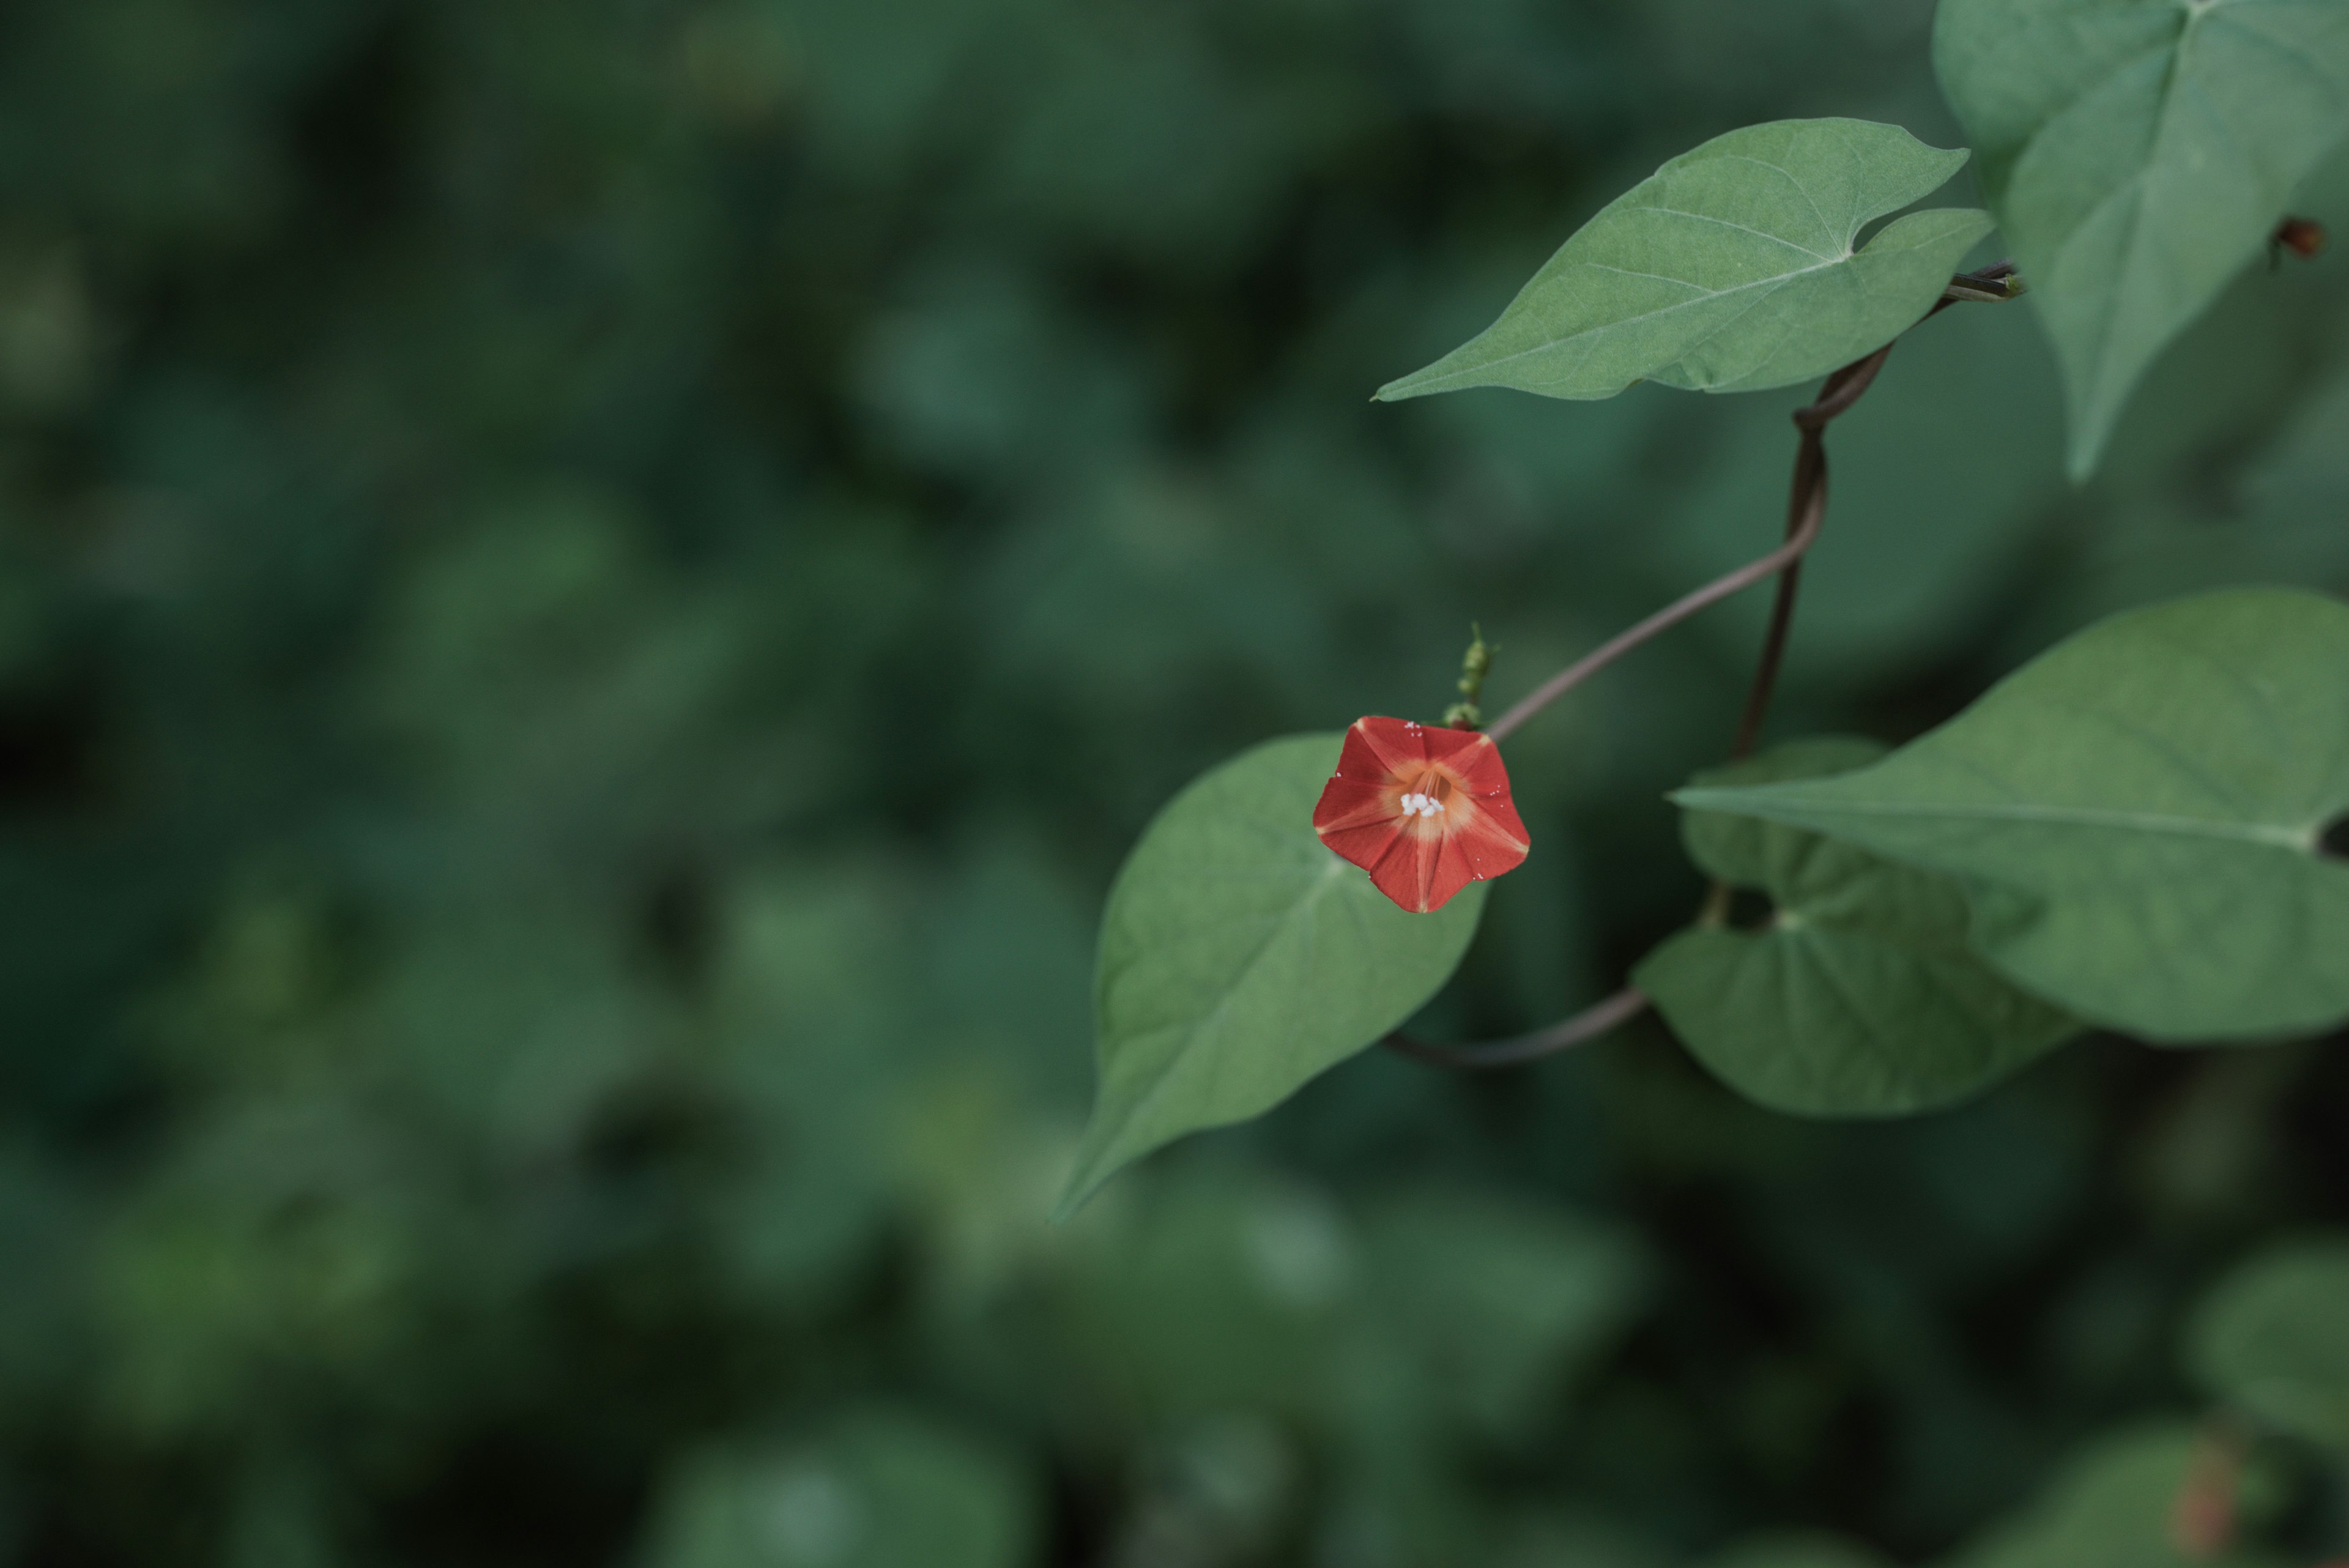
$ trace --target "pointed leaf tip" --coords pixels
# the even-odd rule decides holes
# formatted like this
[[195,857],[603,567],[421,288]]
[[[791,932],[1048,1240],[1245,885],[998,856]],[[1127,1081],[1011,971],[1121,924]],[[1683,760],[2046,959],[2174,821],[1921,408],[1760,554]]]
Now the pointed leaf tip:
[[1943,0],[1936,18],[1933,57],[1945,92],[1979,151],[1979,182],[2009,240],[2062,364],[2072,431],[2066,467],[2075,482],[2092,475],[2134,390],[2163,351],[2263,249],[2295,188],[2349,130],[2349,26],[2341,6],[2265,0],[2187,5],[2140,0]]
[[1326,733],[1270,742],[1206,774],[1179,794],[1147,828],[1118,876],[1103,918],[1096,981],[1098,1091],[1095,1108],[1056,1215],[1067,1219],[1123,1166],[1187,1133],[1260,1116],[1325,1069],[1368,1047],[1406,1020],[1449,979],[1477,927],[1485,885],[1474,882],[1433,914],[1406,913],[1320,843],[1312,818],[1347,737]]

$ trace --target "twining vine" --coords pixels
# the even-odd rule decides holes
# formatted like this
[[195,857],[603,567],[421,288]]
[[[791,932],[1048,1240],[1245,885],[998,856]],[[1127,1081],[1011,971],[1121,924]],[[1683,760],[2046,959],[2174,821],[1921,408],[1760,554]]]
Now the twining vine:
[[[1825,432],[1829,425],[1857,404],[1875,382],[1898,339],[1830,373],[1815,400],[1792,413],[1798,437],[1784,542],[1775,550],[1702,587],[1627,629],[1542,684],[1484,730],[1497,743],[1542,710],[1630,651],[1707,608],[1775,575],[1775,601],[1753,680],[1729,753],[1733,762],[1751,755],[1760,738],[1790,637],[1804,557],[1818,539],[1825,523],[1829,489]],[[1454,1046],[1430,1044],[1399,1029],[1384,1037],[1381,1045],[1428,1064],[1460,1070],[1489,1070],[1525,1064],[1596,1040],[1650,1010],[1651,1001],[1635,987],[1627,987],[1554,1025],[1495,1042]],[[1961,301],[2004,302],[2024,292],[2012,261],[2003,261],[1953,277],[1927,318]],[[1716,924],[1727,918],[1731,888],[1717,879],[1709,891],[1703,918]],[[1469,653],[1474,677],[1480,683],[1490,661],[1480,631]]]
[[[1905,332],[1953,304],[2029,298],[2063,372],[2072,475],[2093,473],[2128,396],[2165,346],[2262,255],[2319,255],[2323,224],[2284,212],[2293,185],[2349,128],[2349,26],[2328,9],[2231,3],[2147,14],[2145,36],[2072,28],[2042,0],[1942,0],[1935,63],[1973,149],[1931,148],[1899,127],[1837,118],[1733,130],[1669,161],[1580,225],[1482,334],[1378,391],[1381,402],[1491,387],[1572,402],[1613,397],[1640,383],[1721,395],[1819,383],[1803,409],[1781,543],[1609,639],[1479,728],[1491,649],[1479,631],[1442,723],[1365,714],[1342,732],[1272,739],[1195,779],[1145,829],[1109,894],[1096,973],[1098,1097],[1061,1205],[1071,1211],[1122,1166],[1185,1134],[1263,1115],[1315,1076],[1375,1044],[1444,1068],[1502,1068],[1571,1049],[1648,1012],[1725,1085],[1770,1109],[1816,1116],[1901,1116],[1960,1103],[2091,1028],[2174,1044],[2291,1039],[2349,1023],[2349,867],[2337,852],[2349,786],[2349,605],[2301,587],[2224,589],[2125,612],[2077,631],[1898,750],[1851,735],[1760,744],[1828,499],[1827,428],[1865,397]],[[1639,961],[1624,989],[1555,1025],[1516,1038],[1449,1047],[1402,1028],[1452,977],[1480,925],[1487,883],[1525,862],[1538,834],[1517,815],[1500,742],[1602,669],[1711,606],[1774,577],[1776,595],[1725,763],[1673,789],[1684,848],[1711,888],[1689,923]],[[2133,102],[2153,47],[2181,110],[2151,142],[2079,107]],[[1988,209],[1920,205],[1971,165]],[[2202,49],[2204,33],[2257,24],[2261,49]],[[1995,230],[2013,259],[1968,272],[1962,261]],[[1765,920],[1732,922],[1733,888],[1766,899]],[[2199,111],[2237,105],[2257,144]]]

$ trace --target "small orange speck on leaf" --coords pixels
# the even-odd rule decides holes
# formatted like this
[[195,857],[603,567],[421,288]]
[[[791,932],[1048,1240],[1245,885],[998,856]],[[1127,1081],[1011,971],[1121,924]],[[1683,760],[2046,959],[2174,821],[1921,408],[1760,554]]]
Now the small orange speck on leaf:
[[2172,1543],[2181,1556],[2199,1562],[2213,1559],[2225,1552],[2235,1538],[2241,1456],[2239,1444],[2229,1436],[2205,1433],[2197,1444],[2187,1474],[2170,1509],[2169,1530]]
[[2288,217],[2280,223],[2271,236],[2271,243],[2292,252],[2302,259],[2313,260],[2324,250],[2328,236],[2323,225],[2313,219]]
[[1360,719],[1348,730],[1338,765],[1313,814],[1317,835],[1336,855],[1367,870],[1379,889],[1405,910],[1425,914],[1439,909],[1471,881],[1488,879],[1521,865],[1529,850],[1526,832],[1512,803],[1508,780],[1496,744],[1482,733],[1375,716]]

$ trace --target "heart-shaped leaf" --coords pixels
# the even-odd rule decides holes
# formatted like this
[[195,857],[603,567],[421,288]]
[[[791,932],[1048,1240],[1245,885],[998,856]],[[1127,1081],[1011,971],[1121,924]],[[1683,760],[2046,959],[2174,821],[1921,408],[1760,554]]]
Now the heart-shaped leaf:
[[1960,259],[1992,226],[1988,214],[1970,209],[1910,213],[1855,249],[1863,226],[1935,191],[1966,162],[1966,151],[1930,149],[1898,127],[1833,118],[1776,122],[1733,130],[1675,159],[1602,210],[1571,237],[1484,333],[1435,363],[1380,390],[1385,400],[1482,386],[1506,386],[1564,399],[1608,399],[1644,378],[1708,391],[1760,390],[1816,378],[1890,341],[1934,306]]
[[2007,679],[1956,719],[1868,769],[1825,781],[1681,791],[1680,804],[1797,826],[1967,880],[1975,944],[2009,979],[2081,1016],[2163,1042],[2223,1039],[2325,1028],[2349,1014],[2349,865],[2324,852],[2325,830],[2349,809],[2349,606],[2315,595],[2276,588],[2218,592],[2119,616],[2079,634]]
[[[1633,977],[1692,1054],[1733,1088],[1767,1107],[1800,1115],[1857,1116],[1907,1115],[1959,1101],[2018,1069],[2077,1029],[2067,1017],[2008,984],[1968,947],[1965,893],[1951,880],[1802,829],[1756,819],[1692,810],[1682,824],[1688,851],[1700,867],[1729,885],[1767,892],[1776,908],[1767,925],[1751,931],[1702,922],[1671,938],[1642,962]],[[1886,749],[1869,741],[1824,740],[1791,744],[1744,763],[1700,775],[1699,786],[1733,787],[1847,773],[1879,759]]]
[[2268,1422],[2316,1441],[2349,1449],[2349,1240],[2336,1239],[2294,1244],[2257,1256],[2221,1282],[2199,1308],[2190,1332],[2187,1355],[2203,1386]]
[[2055,344],[2068,389],[2073,472],[2092,469],[2129,394],[2163,346],[2206,307],[2273,230],[2295,185],[2349,129],[2349,8],[2333,0],[1944,0],[1938,16],[1934,57],[1943,87],[1979,152],[1978,175]]
[[1433,914],[1407,913],[1319,841],[1311,818],[1339,757],[1342,737],[1327,733],[1271,741],[1198,778],[1154,819],[1119,874],[1103,919],[1096,981],[1099,1095],[1061,1210],[1068,1214],[1120,1167],[1184,1134],[1260,1116],[1329,1067],[1371,1044],[1412,1015],[1452,975],[1475,930],[1486,888],[1475,883]]

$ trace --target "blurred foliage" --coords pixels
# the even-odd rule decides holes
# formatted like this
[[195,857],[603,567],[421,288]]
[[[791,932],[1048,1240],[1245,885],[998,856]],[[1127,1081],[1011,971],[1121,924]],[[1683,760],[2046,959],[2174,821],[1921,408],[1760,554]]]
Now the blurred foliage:
[[2194,1369],[2205,1386],[2277,1430],[2349,1449],[2349,1245],[2335,1238],[2325,1243],[2280,1246],[2261,1254],[2231,1275],[2207,1297],[2190,1329],[2189,1354]]
[[[1045,1223],[1087,1096],[1092,922],[1119,855],[1181,782],[1265,735],[1442,706],[1472,618],[1502,645],[1491,695],[1503,703],[1601,635],[1775,535],[1797,393],[1713,400],[1647,389],[1587,410],[1494,393],[1373,410],[1369,391],[1475,330],[1572,226],[1666,156],[1752,119],[1836,112],[1959,141],[1930,82],[1925,0],[102,0],[0,10],[0,1558],[32,1564],[1200,1565],[1647,1568],[1834,1534],[1913,1562],[2029,1502],[2051,1531],[2171,1463],[2161,1438],[2045,1494],[2061,1459],[2118,1420],[2192,1415],[2177,1332],[2208,1282],[2271,1237],[2349,1218],[2349,1065],[2322,1047],[2189,1055],[2100,1041],[1961,1111],[1884,1127],[1777,1119],[1716,1088],[1652,1027],[1530,1073],[1471,1083],[1381,1057],[1346,1067],[1266,1121],[1147,1165],[1059,1231]],[[2053,363],[2023,311],[1953,310],[1919,331],[1836,437],[1837,506],[1811,576],[1779,729],[1909,736],[2094,615],[2218,580],[2349,585],[2349,327],[2331,262],[2246,276],[2155,373],[2092,488],[2064,486]],[[1538,1024],[1610,984],[1698,898],[1661,794],[1722,752],[1763,608],[1743,600],[1639,656],[1512,747],[1535,860],[1495,888],[1485,937],[1426,1026],[1468,1033]],[[2323,1460],[2277,1459],[2280,1539],[2340,1544]],[[2302,206],[2340,223],[2349,168],[2333,167]]]

